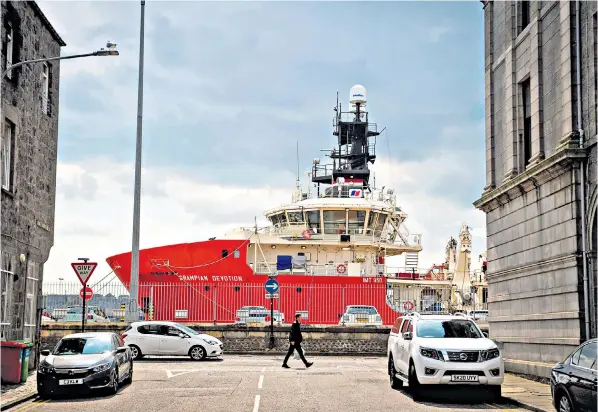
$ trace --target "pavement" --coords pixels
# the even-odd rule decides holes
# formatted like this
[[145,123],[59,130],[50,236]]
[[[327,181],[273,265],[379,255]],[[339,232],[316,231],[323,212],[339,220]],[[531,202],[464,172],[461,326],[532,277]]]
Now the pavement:
[[[347,412],[358,412],[400,410],[417,412],[438,411],[447,412],[469,410],[521,411],[528,409],[539,411],[552,411],[548,386],[511,375],[507,376],[503,388],[503,395],[512,399],[499,404],[489,403],[484,391],[451,387],[448,391],[420,402],[414,402],[407,391],[390,389],[384,357],[307,357],[315,364],[307,370],[301,362],[291,358],[289,364],[292,369],[281,369],[283,357],[278,355],[253,356],[227,355],[222,359],[197,362],[184,358],[147,358],[135,362],[133,384],[122,387],[116,395],[95,394],[90,397],[70,397],[46,401],[35,399],[35,377],[30,377],[26,384],[18,388],[2,388],[2,411],[18,412],[25,410],[29,412],[100,412],[116,410],[128,410],[150,412],[195,410],[200,404],[202,412],[230,411],[277,412],[281,410],[297,410],[305,412],[340,410]],[[27,400],[16,405],[11,401],[21,396]]]

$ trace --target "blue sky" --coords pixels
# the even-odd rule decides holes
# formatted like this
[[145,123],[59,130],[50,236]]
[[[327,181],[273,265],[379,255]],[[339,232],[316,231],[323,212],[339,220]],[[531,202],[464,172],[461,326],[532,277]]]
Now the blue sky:
[[[263,210],[289,200],[297,168],[295,148],[299,140],[301,171],[309,169],[312,159],[334,144],[332,120],[337,89],[346,106],[350,87],[359,82],[367,87],[371,117],[388,132],[378,137],[376,171],[377,183],[392,185],[418,231],[425,233],[423,260],[429,263],[442,261],[448,236],[457,236],[462,219],[474,227],[474,253],[484,250],[484,216],[470,206],[484,187],[484,111],[483,14],[480,2],[147,2],[146,7],[142,246],[207,238],[203,234],[218,232],[235,223],[250,225],[254,215],[261,216]],[[46,272],[60,273],[77,247],[97,250],[97,261],[130,248],[132,168],[135,150],[139,32],[139,2],[40,2],[42,8],[68,45],[62,54],[85,52],[102,46],[107,39],[118,43],[121,57],[70,60],[61,64],[58,192],[56,218],[56,241]],[[270,193],[264,201],[245,202],[240,194]],[[207,190],[211,196],[194,198]]]

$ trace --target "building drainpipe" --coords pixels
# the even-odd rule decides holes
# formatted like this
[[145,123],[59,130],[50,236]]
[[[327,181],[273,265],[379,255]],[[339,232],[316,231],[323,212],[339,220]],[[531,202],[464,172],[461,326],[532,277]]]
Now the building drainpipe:
[[[582,159],[580,168],[581,186],[581,215],[582,237],[582,264],[583,278],[584,300],[584,307],[585,339],[590,339],[590,320],[589,297],[589,284],[587,264],[586,214],[585,195],[585,160]],[[579,142],[580,148],[583,148],[584,142],[584,131],[582,127],[582,106],[581,83],[581,49],[580,45],[581,29],[581,10],[580,1],[576,0],[576,69],[577,73],[576,84],[578,102],[577,107],[577,123],[579,135]]]

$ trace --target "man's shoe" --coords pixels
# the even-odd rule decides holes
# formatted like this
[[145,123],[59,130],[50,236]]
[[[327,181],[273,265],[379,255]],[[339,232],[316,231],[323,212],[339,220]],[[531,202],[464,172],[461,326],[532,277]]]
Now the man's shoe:
[[307,363],[306,364],[306,368],[308,368],[312,366],[313,364],[313,362],[309,362]]
[[286,369],[290,368],[287,364],[283,364],[282,367],[283,368],[288,368]]

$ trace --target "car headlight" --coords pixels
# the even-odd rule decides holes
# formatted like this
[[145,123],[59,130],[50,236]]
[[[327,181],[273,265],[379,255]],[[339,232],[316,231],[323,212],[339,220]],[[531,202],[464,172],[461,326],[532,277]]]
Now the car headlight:
[[105,363],[97,366],[92,369],[93,372],[100,372],[105,371],[111,368],[111,363]]
[[425,357],[437,360],[444,361],[443,357],[439,351],[434,349],[425,348],[421,347],[423,348],[420,348],[420,354]]
[[51,365],[45,362],[41,363],[40,364],[38,370],[41,373],[47,374],[48,373],[53,373],[54,371],[54,367]]
[[500,356],[500,352],[498,348],[493,349],[481,351],[480,356],[480,362],[482,362],[497,358]]
[[206,344],[207,343],[210,345],[218,345],[219,343],[217,341],[213,340],[206,340]]

